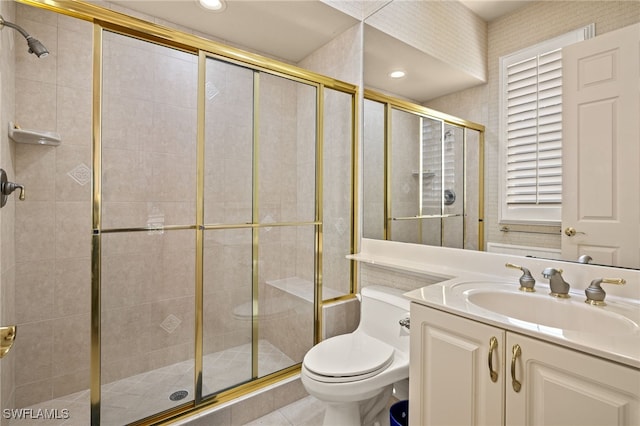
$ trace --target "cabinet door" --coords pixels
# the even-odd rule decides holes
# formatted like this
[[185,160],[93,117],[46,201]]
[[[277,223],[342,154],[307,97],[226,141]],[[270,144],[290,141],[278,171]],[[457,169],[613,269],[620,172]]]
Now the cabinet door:
[[[504,331],[496,328],[418,305],[413,303],[411,309],[411,324],[410,410],[409,417],[410,425],[428,426],[433,425],[489,425],[493,426],[503,424],[504,354]],[[496,338],[497,347],[491,350],[493,371],[498,372],[495,383],[490,376],[489,365],[490,339]]]
[[[506,425],[533,425],[537,426],[554,425],[629,425],[640,425],[640,371],[568,349],[507,332],[507,342]],[[521,352],[514,364],[515,379],[522,383],[519,393],[514,390],[511,374],[512,350],[515,345],[520,345]]]

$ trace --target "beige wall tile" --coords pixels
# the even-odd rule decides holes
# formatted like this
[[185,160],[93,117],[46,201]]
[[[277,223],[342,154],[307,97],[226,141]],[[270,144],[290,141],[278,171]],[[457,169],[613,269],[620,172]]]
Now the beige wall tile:
[[66,202],[60,201],[56,203],[55,217],[56,215],[56,242],[55,247],[56,253],[56,257],[60,258],[81,257],[86,255],[91,252],[91,216],[90,218],[91,207],[90,203],[86,201],[80,202]]
[[104,99],[102,130],[102,143],[104,149],[121,149],[136,152],[142,150],[142,147],[153,145],[153,112],[154,104],[149,100],[117,95],[105,94]]
[[[149,46],[138,40],[127,37],[109,33],[105,33],[103,49],[103,89],[107,95],[126,97],[152,101],[156,87],[153,79],[148,77],[154,75],[155,64],[153,60],[153,53]],[[121,75],[127,75],[127,79],[122,79]]]
[[23,129],[29,129],[47,131],[56,131],[56,110],[54,106],[56,103],[56,89],[55,84],[24,79],[16,76],[16,110],[14,122],[19,124]]
[[16,171],[15,180],[25,186],[26,200],[33,201],[51,201],[55,200],[55,181],[56,156],[57,152],[55,147],[44,146],[25,144],[16,144]]
[[16,320],[22,324],[51,319],[53,313],[54,301],[55,279],[55,260],[37,260],[18,263],[16,269],[16,283],[15,298]]
[[[101,319],[102,327],[102,361],[104,366],[111,365],[113,369],[121,368],[134,357],[140,358],[136,367],[132,366],[130,372],[140,373],[147,366],[140,363],[144,356],[147,350],[150,313],[151,305],[145,304],[116,309],[109,309],[103,310]],[[121,375],[109,380],[116,380],[122,377],[126,377],[127,373],[123,371]],[[108,373],[106,377],[112,377]],[[109,382],[103,380],[103,384]]]
[[15,407],[20,408],[27,407],[36,403],[52,399],[53,393],[53,381],[49,377],[38,381],[22,385],[17,385],[15,389]]
[[[196,108],[197,82],[197,64],[190,55],[184,60],[161,54],[155,54],[153,58],[154,71],[154,87],[152,92],[154,101],[158,103],[164,103],[175,106],[186,108]],[[175,52],[181,56],[185,56],[188,54]],[[156,48],[163,51],[171,49],[161,48]]]
[[91,337],[90,329],[91,319],[89,314],[80,314],[52,320],[53,336],[52,366],[54,375],[59,376],[77,373],[80,371],[86,371],[90,363]]
[[[92,91],[70,87],[57,86],[57,131],[60,135],[62,142],[62,146],[58,148],[71,146],[81,146],[87,148],[91,148],[92,142]],[[90,162],[86,164],[90,167]]]
[[[54,376],[52,380],[52,386],[53,398],[58,398],[88,389],[90,386],[90,370],[87,368],[88,364],[86,364],[77,367],[82,367],[68,374]],[[86,406],[82,408],[78,407],[78,409],[82,409],[87,411],[91,410],[88,403]],[[75,417],[79,417],[79,414],[75,414]]]
[[54,307],[53,316],[58,317],[90,313],[91,307],[91,260],[87,257],[80,257],[82,258],[57,259],[55,267]]
[[44,24],[52,26],[56,26],[57,22],[57,15],[49,12],[42,9],[31,7],[21,4],[16,4],[16,19],[21,21],[26,20],[33,21],[38,24]]
[[232,424],[244,424],[252,420],[262,416],[274,410],[274,394],[267,392],[254,396],[247,400],[234,404],[231,408],[231,416]]
[[[47,386],[51,386],[50,379],[52,373],[53,327],[52,321],[40,321],[19,325],[20,338],[16,340],[13,349],[16,354],[16,358],[21,361],[15,364],[15,379],[17,387],[36,382],[45,382]],[[18,397],[20,393],[16,388],[16,403],[18,403]],[[52,396],[50,387],[48,393],[49,398]]]
[[[57,85],[60,86],[88,90],[92,90],[93,75],[92,71],[93,61],[93,37],[79,36],[77,31],[73,31],[62,28],[58,28],[57,64]],[[84,34],[89,33],[92,29],[86,26]]]
[[51,202],[33,201],[26,200],[16,205],[16,226],[15,230],[16,240],[16,257],[19,262],[31,260],[51,259],[55,257],[55,213],[55,203]]

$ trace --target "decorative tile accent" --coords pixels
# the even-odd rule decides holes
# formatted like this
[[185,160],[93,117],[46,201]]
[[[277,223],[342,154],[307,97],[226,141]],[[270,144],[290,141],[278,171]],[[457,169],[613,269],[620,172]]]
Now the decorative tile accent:
[[220,93],[220,91],[212,82],[208,81],[205,85],[205,90],[207,99],[210,101],[216,96]]
[[[268,214],[263,218],[262,223],[273,223],[274,221],[273,217],[269,214]],[[265,232],[269,232],[272,228],[273,227],[265,227],[264,230]]]
[[150,229],[147,233],[151,235],[158,234],[164,234],[163,228],[165,224],[165,219],[164,212],[160,211],[158,207],[154,206],[151,211],[148,215],[147,224],[147,228]]
[[178,328],[182,321],[177,317],[172,314],[170,314],[170,315],[166,317],[162,323],[159,325],[166,331],[170,334],[172,333]]
[[83,186],[91,181],[91,170],[88,166],[83,163],[81,163],[67,173],[72,179],[80,185]]

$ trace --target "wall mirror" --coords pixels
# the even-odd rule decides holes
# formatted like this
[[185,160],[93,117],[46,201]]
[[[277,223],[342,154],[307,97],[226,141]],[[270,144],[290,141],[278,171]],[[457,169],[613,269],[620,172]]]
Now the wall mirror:
[[[455,2],[405,2],[392,0],[383,2],[364,21],[364,86],[368,88],[486,125],[484,177],[488,185],[484,197],[484,241],[480,249],[518,255],[550,258],[575,262],[590,243],[591,252],[603,255],[590,263],[640,269],[640,260],[619,262],[612,247],[590,242],[596,235],[613,234],[605,230],[605,224],[616,220],[592,221],[593,228],[586,228],[586,224],[562,220],[550,225],[501,223],[498,217],[499,204],[497,187],[502,181],[499,172],[500,164],[498,116],[499,58],[576,29],[588,22],[595,23],[595,39],[638,23],[638,5],[619,1],[612,10],[611,2],[549,2],[537,1],[525,2],[513,13],[492,21],[479,22]],[[626,148],[639,140],[637,120],[624,120],[635,125],[632,131],[613,130],[602,135],[596,149],[591,149],[593,166],[577,165],[576,169],[584,172],[576,178],[584,188],[594,188],[592,180],[596,180],[600,189],[606,183],[632,182],[637,187],[637,151],[620,158],[621,146]],[[370,183],[370,173],[366,171],[375,162],[366,153],[374,149],[370,134],[373,130],[365,127],[363,148],[364,200],[363,237],[396,240],[402,225],[394,217],[417,216],[425,212],[397,212],[398,201],[394,200],[394,147],[390,148],[391,165],[378,165],[389,173],[388,186],[378,191],[388,197],[392,212],[378,209],[373,213],[366,210],[373,205],[386,203],[384,198],[374,199],[374,187],[383,183]],[[635,211],[639,202],[634,198],[631,209],[625,207],[633,191],[612,187],[604,191],[591,191],[591,197],[577,197],[577,190],[563,195],[562,210],[579,209],[584,213],[586,204],[590,207],[590,215],[613,216],[616,212]],[[464,43],[460,25],[447,27],[436,18],[444,14],[455,17],[477,41],[484,38],[486,43]],[[635,252],[638,257],[638,214],[630,227],[619,239],[635,239]],[[420,27],[429,35],[415,38],[408,29],[412,20],[423,22]],[[602,170],[604,159],[613,171],[611,180],[601,180],[593,170]],[[384,113],[380,106],[373,108],[368,98],[365,102],[363,115]],[[389,71],[402,67],[407,77],[394,81],[388,78]],[[579,245],[582,252],[570,255],[561,251],[571,244]],[[477,66],[480,72],[459,73],[466,65]],[[633,81],[623,93],[635,93],[638,73]],[[619,167],[615,164],[628,164],[629,158],[635,159],[636,165]],[[563,164],[568,164],[570,159],[563,151]],[[604,198],[611,201],[604,214]],[[394,135],[393,123],[388,131],[391,139]],[[494,246],[505,246],[507,251],[495,250]],[[454,52],[445,48],[453,45],[459,48]],[[375,230],[369,224],[384,223]],[[632,135],[616,139],[615,135]],[[563,99],[563,111],[568,106]],[[418,229],[411,233],[416,238]],[[529,22],[523,28],[521,22]]]
[[363,136],[363,237],[446,247],[478,250],[483,248],[483,126],[368,90],[366,89],[363,112],[364,129]]

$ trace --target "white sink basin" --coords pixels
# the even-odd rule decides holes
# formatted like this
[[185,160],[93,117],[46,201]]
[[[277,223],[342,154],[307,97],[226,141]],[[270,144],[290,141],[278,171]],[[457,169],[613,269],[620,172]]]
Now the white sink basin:
[[574,289],[570,292],[571,298],[561,299],[550,296],[548,285],[540,283],[536,287],[536,292],[526,293],[518,290],[517,280],[513,281],[452,279],[451,281],[430,285],[407,293],[407,297],[416,302],[506,330],[523,334],[558,344],[638,368],[640,368],[640,303],[637,299],[617,297],[612,295],[606,297],[607,306],[594,306],[584,303],[586,297],[583,290]]
[[584,299],[574,296],[568,299],[558,299],[544,293],[526,293],[517,291],[507,291],[500,289],[476,289],[464,291],[467,302],[478,307],[509,318],[511,322],[522,321],[540,326],[549,327],[558,329],[592,333],[604,333],[604,335],[621,335],[637,333],[640,329],[638,323],[629,318],[627,314],[633,315],[633,310],[626,312],[621,308],[595,307],[584,303]]

